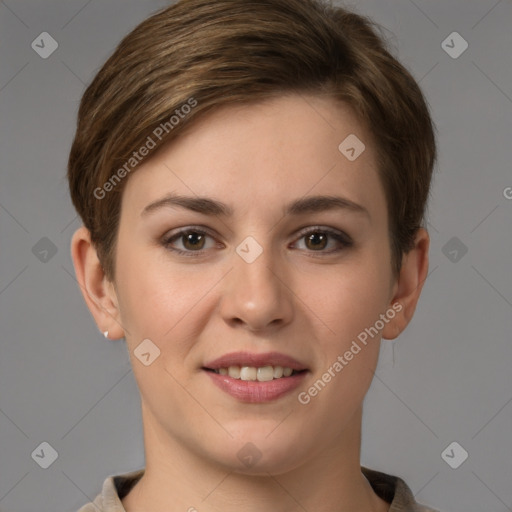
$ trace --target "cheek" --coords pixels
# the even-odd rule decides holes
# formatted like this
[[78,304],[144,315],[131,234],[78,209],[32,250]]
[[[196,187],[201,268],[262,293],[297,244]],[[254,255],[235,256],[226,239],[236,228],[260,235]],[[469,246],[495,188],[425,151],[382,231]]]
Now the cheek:
[[360,405],[371,383],[378,359],[381,333],[375,326],[387,306],[389,270],[376,258],[367,258],[362,255],[357,264],[349,265],[344,269],[341,265],[337,271],[316,279],[314,286],[309,287],[315,292],[310,294],[308,304],[321,320],[316,323],[315,336],[318,347],[319,360],[316,370],[316,378],[302,396],[303,400],[309,400],[308,407],[311,414],[326,415],[332,419],[329,428],[333,436],[339,427],[348,422]]
[[122,320],[130,334],[130,344],[135,345],[144,338],[152,339],[161,349],[164,356],[171,351],[173,356],[192,345],[203,328],[212,307],[211,301],[214,294],[209,293],[222,278],[223,274],[222,269],[215,269],[194,265],[176,265],[167,260],[163,251],[153,249],[144,251],[135,249],[125,252],[118,265],[119,299]]
[[309,305],[329,329],[324,329],[330,336],[346,343],[355,337],[363,330],[376,322],[387,306],[389,290],[390,269],[386,266],[387,262],[362,254],[357,256],[352,264],[340,265],[337,269],[315,276],[314,285],[310,283],[304,283],[305,289],[309,287]]

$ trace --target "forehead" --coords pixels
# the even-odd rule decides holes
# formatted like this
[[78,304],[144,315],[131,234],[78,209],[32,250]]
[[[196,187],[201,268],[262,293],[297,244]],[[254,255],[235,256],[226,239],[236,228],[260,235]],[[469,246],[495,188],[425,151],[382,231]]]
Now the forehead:
[[129,179],[123,194],[123,205],[140,213],[148,203],[161,197],[167,192],[220,198],[242,212],[256,202],[261,206],[262,213],[276,205],[307,195],[341,193],[354,202],[363,203],[378,216],[380,207],[385,211],[385,201],[376,166],[374,145],[368,132],[348,105],[331,99],[312,95],[288,95],[257,103],[224,106],[209,113],[193,124],[175,140],[141,165]]

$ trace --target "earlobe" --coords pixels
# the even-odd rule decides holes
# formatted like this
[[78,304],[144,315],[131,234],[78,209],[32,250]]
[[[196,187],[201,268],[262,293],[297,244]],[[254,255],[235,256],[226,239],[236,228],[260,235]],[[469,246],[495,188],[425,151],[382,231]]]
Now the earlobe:
[[[403,257],[402,265],[398,279],[394,286],[392,296],[391,303],[397,312],[393,319],[386,325],[382,332],[383,339],[394,339],[403,332],[413,317],[428,271],[428,255],[430,240],[428,233],[424,228],[419,228],[416,234],[414,247],[407,253]],[[396,304],[401,305],[400,309]]]
[[90,231],[82,225],[74,234],[71,243],[71,254],[78,283],[85,301],[101,333],[107,331],[110,339],[124,338],[124,331],[121,325],[117,299],[113,285],[108,281],[97,255],[96,249],[91,242]]

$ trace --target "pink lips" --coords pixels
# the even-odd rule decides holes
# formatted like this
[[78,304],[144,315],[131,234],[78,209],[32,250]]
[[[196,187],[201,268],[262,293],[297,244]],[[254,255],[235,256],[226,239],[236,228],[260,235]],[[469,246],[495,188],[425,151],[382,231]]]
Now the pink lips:
[[298,371],[307,369],[305,365],[302,364],[292,357],[276,352],[271,352],[258,354],[247,352],[233,352],[220,357],[212,361],[205,363],[203,367],[210,369],[228,368],[230,366],[250,366],[254,367],[273,366],[279,366],[292,368],[294,370]]
[[[289,356],[275,352],[260,354],[245,352],[229,353],[205,364],[203,368],[216,386],[239,401],[251,403],[262,403],[275,400],[291,392],[299,386],[308,372],[306,367],[295,359]],[[244,381],[232,378],[227,375],[221,375],[209,370],[216,370],[220,368],[226,368],[230,366],[249,366],[253,367],[274,366],[288,367],[300,373],[266,382],[252,381]]]

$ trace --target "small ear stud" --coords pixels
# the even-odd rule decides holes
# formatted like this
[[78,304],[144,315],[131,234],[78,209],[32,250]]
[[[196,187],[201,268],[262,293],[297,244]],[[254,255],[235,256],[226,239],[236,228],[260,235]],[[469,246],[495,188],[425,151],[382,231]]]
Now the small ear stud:
[[108,330],[106,331],[104,331],[103,334],[105,338],[108,338]]

